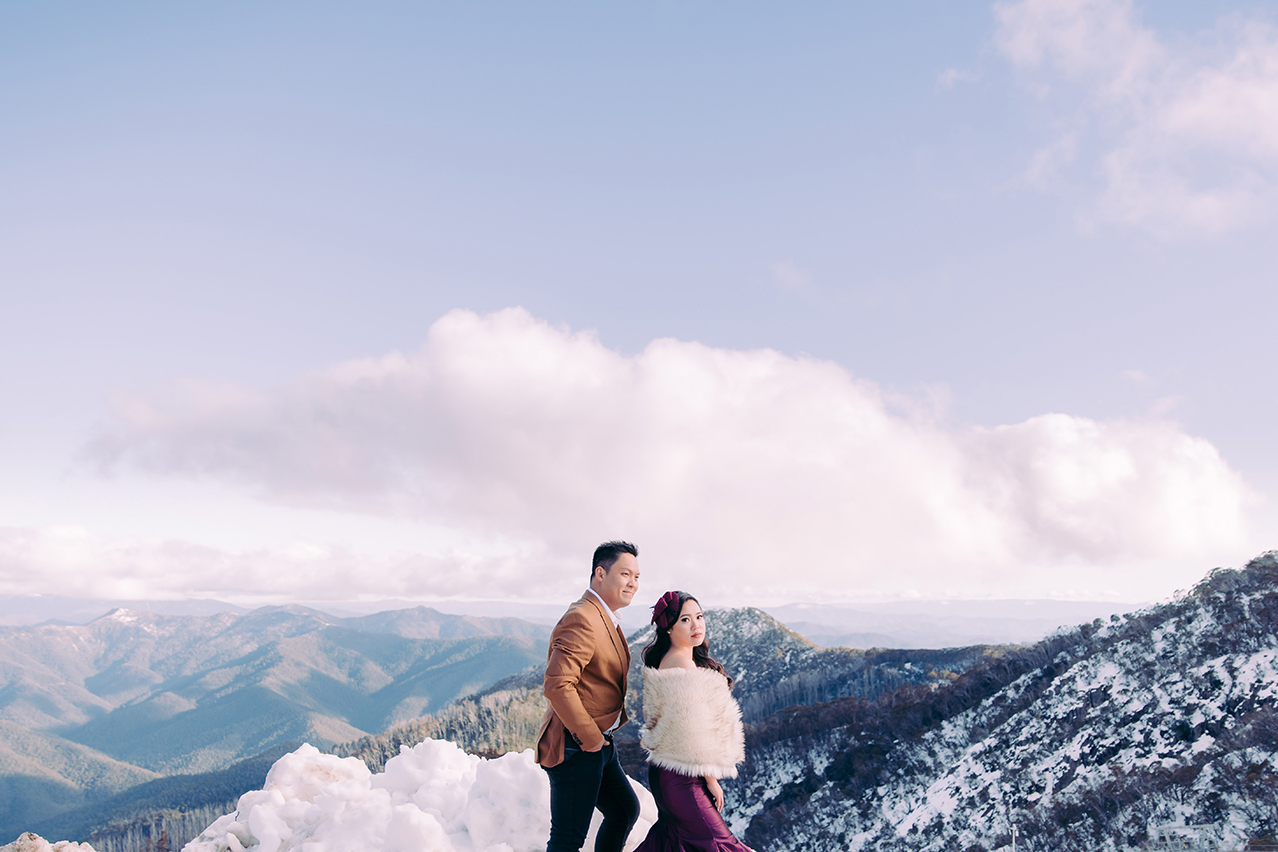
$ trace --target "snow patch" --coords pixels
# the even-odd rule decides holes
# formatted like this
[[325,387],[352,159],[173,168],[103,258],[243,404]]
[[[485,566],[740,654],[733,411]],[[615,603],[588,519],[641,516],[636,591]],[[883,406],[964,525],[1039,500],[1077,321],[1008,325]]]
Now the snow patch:
[[80,843],[68,841],[58,841],[51,844],[40,836],[30,832],[26,832],[19,836],[15,841],[0,847],[0,852],[96,852],[88,843]]

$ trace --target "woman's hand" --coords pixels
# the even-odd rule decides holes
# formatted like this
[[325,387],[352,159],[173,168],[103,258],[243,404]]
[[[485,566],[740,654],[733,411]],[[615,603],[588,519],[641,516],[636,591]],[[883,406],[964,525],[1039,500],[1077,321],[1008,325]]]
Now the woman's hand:
[[710,776],[705,776],[704,778],[709,794],[714,805],[718,811],[722,812],[724,801],[724,795],[717,778]]

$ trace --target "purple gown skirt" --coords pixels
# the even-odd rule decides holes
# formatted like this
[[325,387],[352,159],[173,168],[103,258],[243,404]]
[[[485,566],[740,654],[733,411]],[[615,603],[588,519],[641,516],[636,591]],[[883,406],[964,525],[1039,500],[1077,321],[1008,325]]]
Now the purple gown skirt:
[[703,778],[696,776],[687,776],[650,764],[649,769],[649,786],[658,808],[658,819],[635,852],[753,852],[733,836],[710,797]]

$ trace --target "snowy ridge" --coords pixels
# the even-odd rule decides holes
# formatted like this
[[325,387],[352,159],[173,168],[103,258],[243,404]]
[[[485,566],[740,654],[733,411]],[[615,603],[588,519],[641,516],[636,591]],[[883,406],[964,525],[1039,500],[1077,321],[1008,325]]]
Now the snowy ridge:
[[1095,851],[1134,849],[1147,841],[1154,826],[1173,822],[1214,825],[1220,842],[1237,845],[1278,832],[1278,559],[1270,552],[1239,571],[1216,571],[1185,598],[1132,615],[1058,634],[1031,648],[979,665],[945,689],[899,693],[875,703],[837,703],[756,726],[745,771],[728,796],[734,823],[754,847],[776,849],[991,850],[1010,846],[1012,823],[1019,829],[1018,849]]

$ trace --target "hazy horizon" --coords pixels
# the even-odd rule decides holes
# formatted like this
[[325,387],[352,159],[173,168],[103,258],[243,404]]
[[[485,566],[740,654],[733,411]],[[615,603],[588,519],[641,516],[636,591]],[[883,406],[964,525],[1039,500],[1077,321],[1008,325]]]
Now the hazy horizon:
[[[848,645],[852,647],[949,647],[960,645],[1034,642],[1058,628],[1146,608],[1153,602],[1014,600],[925,601],[927,600],[832,604],[816,603],[755,606],[819,645]],[[469,601],[285,602],[251,606],[211,600],[133,601],[97,601],[56,596],[0,596],[0,627],[27,627],[53,623],[84,625],[121,608],[151,612],[165,616],[210,616],[224,611],[245,615],[260,608],[297,605],[338,618],[360,618],[376,614],[423,607],[447,615],[498,618],[512,617],[550,628],[569,604],[508,601]],[[627,633],[640,629],[649,624],[649,612],[634,604],[617,612]],[[735,608],[707,605],[707,610]]]

